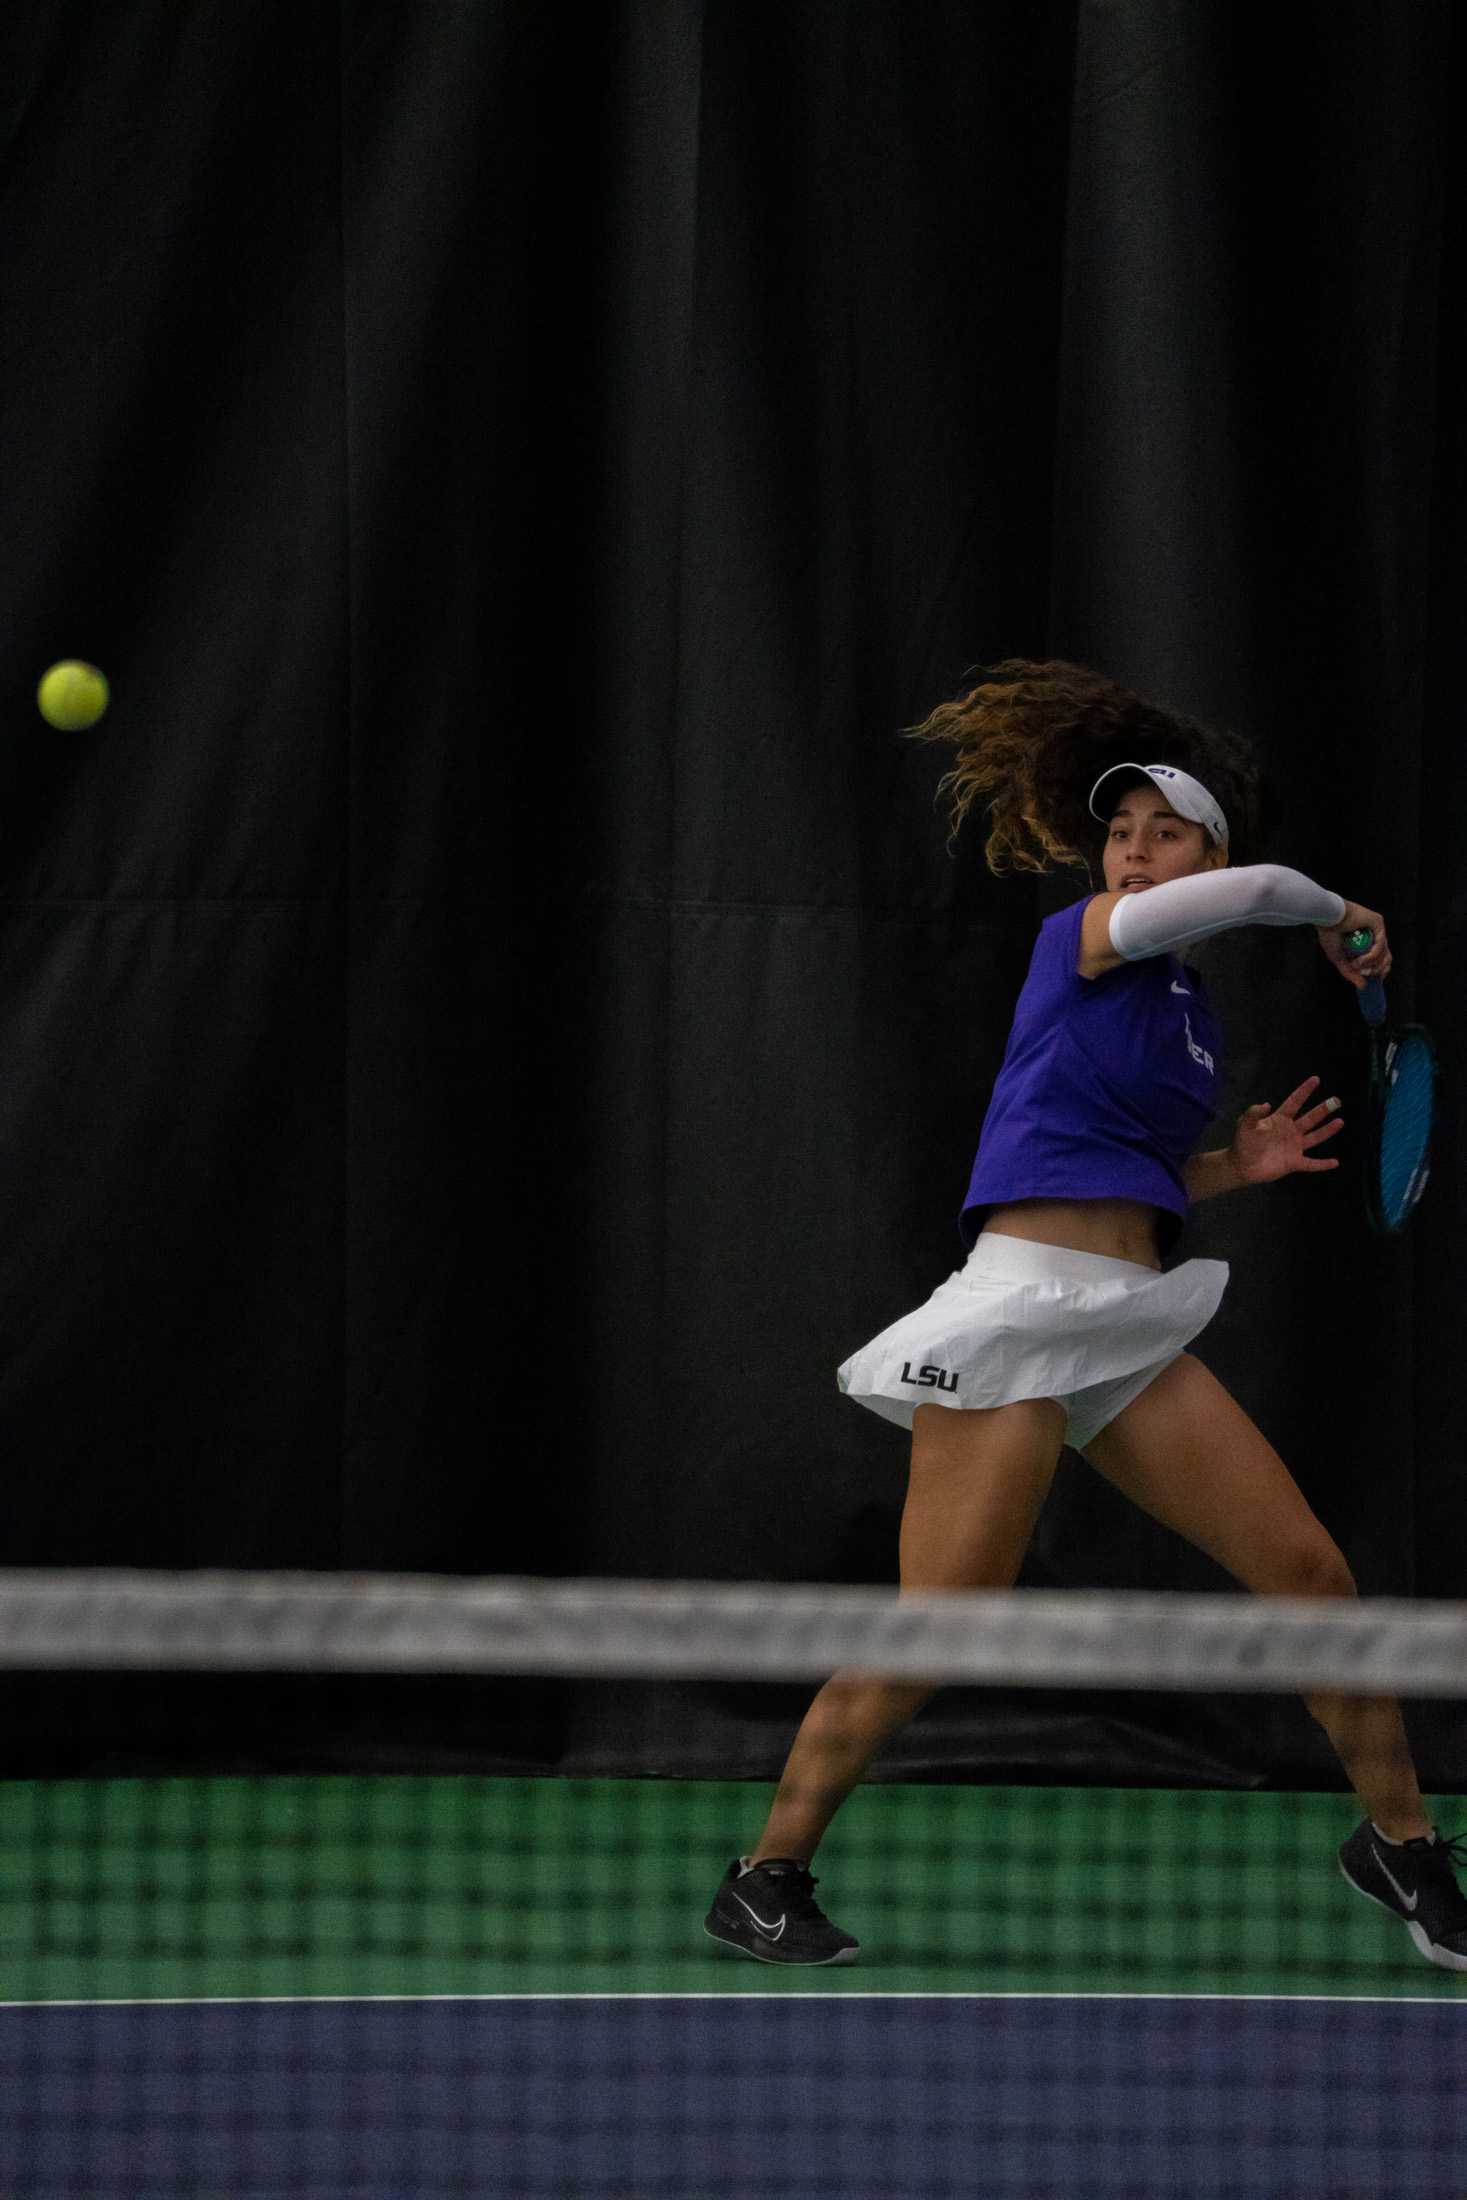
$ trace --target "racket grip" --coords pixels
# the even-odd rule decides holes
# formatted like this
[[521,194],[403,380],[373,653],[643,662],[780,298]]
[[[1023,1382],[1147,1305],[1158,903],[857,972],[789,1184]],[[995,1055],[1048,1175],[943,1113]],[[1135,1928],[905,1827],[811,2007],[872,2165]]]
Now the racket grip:
[[[1386,1010],[1384,987],[1381,979],[1371,978],[1359,992],[1359,1003],[1361,1014],[1368,1025],[1379,1026],[1384,1022]],[[1373,942],[1374,934],[1369,928],[1359,928],[1347,935],[1344,945],[1346,956],[1352,960],[1365,953]]]

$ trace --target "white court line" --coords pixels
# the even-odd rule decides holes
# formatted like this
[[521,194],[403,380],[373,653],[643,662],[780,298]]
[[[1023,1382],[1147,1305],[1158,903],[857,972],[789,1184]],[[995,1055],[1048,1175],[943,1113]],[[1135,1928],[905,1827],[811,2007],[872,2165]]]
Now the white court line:
[[[990,2002],[1003,2001],[1053,2001],[1246,2002],[1390,2007],[1450,2005],[1454,1996],[1291,1994],[1253,1993],[1075,1992],[870,1990],[786,1992],[731,1988],[723,1991],[660,1992],[653,1990],[624,1992],[154,1997],[0,2001],[0,2011],[30,2009],[299,2006],[369,2004],[540,2002],[737,2001],[800,2001],[904,2000]],[[1467,2007],[1467,1993],[1458,2005]]]

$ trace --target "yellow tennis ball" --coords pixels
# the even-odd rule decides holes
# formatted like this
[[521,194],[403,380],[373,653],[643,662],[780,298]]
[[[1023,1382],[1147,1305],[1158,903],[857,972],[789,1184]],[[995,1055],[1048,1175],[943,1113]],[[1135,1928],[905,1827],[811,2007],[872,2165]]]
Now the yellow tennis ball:
[[106,710],[109,700],[108,681],[99,669],[84,661],[66,660],[52,665],[39,682],[37,696],[39,710],[49,725],[62,730],[80,730],[94,725]]

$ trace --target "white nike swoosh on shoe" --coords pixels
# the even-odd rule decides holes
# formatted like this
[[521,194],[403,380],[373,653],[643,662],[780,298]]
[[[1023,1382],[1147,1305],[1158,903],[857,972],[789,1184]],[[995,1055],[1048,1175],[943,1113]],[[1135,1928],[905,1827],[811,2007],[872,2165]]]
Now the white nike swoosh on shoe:
[[1171,988],[1172,992],[1183,996],[1190,997],[1190,989],[1182,987],[1178,982],[1172,981]]
[[758,1931],[765,1937],[773,1941],[780,1939],[785,1929],[787,1918],[784,1913],[775,1925],[760,1919],[747,1902],[735,1893],[734,1897],[746,1911]]
[[1408,1911],[1414,1912],[1418,1905],[1419,1893],[1407,1894],[1386,1865],[1378,1846],[1372,1842],[1372,1852],[1389,1882]]

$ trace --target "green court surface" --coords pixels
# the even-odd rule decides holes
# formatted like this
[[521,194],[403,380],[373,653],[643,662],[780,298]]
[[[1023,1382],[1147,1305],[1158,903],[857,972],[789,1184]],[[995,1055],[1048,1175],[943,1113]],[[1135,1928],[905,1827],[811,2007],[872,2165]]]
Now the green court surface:
[[[795,1971],[731,1956],[705,1937],[701,1921],[730,1857],[755,1839],[772,1790],[750,1782],[390,1776],[176,1778],[0,1783],[0,2001],[223,1997],[800,1993],[1460,1996],[1467,1980],[1422,1961],[1401,1925],[1346,1886],[1335,1854],[1358,1815],[1348,1795],[871,1783],[851,1797],[815,1859],[821,1905],[863,1943],[855,1966]],[[1430,1804],[1444,1836],[1467,1821],[1453,1801]]]

